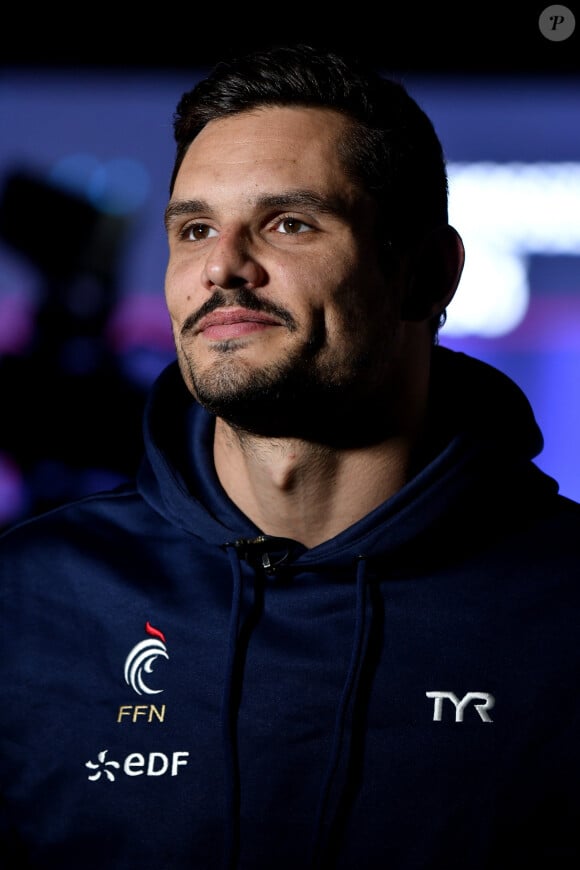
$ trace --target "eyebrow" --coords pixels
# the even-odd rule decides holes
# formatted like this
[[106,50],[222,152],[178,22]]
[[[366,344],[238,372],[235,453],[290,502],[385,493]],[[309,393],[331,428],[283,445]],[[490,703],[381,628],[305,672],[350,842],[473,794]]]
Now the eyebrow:
[[[343,215],[348,211],[345,201],[339,196],[326,197],[309,190],[299,189],[273,194],[266,194],[256,198],[254,205],[260,208],[278,208],[282,209],[305,208],[326,214]],[[188,199],[186,200],[173,200],[167,205],[164,216],[166,229],[170,227],[172,221],[179,217],[196,213],[211,213],[212,209],[206,200],[196,199]]]
[[170,202],[165,209],[164,218],[165,227],[168,229],[172,221],[181,216],[187,215],[198,212],[209,212],[209,204],[204,200],[194,200],[174,200]]

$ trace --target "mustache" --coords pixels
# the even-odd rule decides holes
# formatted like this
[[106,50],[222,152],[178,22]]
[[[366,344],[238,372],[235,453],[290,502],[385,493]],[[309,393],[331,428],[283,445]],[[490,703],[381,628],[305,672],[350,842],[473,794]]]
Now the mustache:
[[194,328],[202,318],[219,308],[230,307],[241,307],[254,311],[260,311],[278,318],[293,332],[298,328],[293,316],[284,308],[271,302],[259,299],[255,294],[245,288],[240,288],[226,293],[220,289],[216,290],[208,300],[196,311],[186,318],[181,328],[181,335]]

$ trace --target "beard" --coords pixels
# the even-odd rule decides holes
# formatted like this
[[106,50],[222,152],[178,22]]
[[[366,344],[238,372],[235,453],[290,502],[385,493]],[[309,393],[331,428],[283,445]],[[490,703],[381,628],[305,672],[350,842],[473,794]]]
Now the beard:
[[[241,435],[245,433],[270,438],[296,438],[338,448],[367,446],[383,440],[396,430],[384,389],[378,392],[376,378],[377,365],[384,365],[364,347],[355,347],[332,359],[324,360],[324,327],[320,325],[307,340],[299,344],[276,362],[258,368],[250,367],[239,359],[239,341],[229,340],[215,346],[216,359],[210,367],[200,371],[183,346],[179,345],[178,360],[184,378],[196,400],[213,415],[222,419]],[[389,344],[388,336],[384,336],[385,344]]]
[[321,421],[331,415],[335,417],[338,408],[345,398],[345,384],[332,383],[330,378],[321,373],[312,360],[308,360],[302,349],[275,364],[250,370],[236,359],[235,354],[226,351],[210,370],[198,376],[194,365],[187,361],[187,371],[195,398],[211,413],[225,421],[235,429],[268,437],[288,437],[323,438]]

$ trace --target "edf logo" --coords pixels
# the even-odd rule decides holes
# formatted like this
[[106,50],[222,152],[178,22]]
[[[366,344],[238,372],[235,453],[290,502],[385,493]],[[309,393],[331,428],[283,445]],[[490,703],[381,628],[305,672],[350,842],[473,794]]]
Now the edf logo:
[[465,710],[473,702],[473,707],[483,722],[493,722],[488,712],[495,705],[495,699],[492,694],[485,692],[469,692],[460,699],[452,691],[430,691],[426,692],[426,697],[434,699],[433,721],[442,721],[443,715],[443,700],[449,700],[454,705],[455,722],[463,722]]

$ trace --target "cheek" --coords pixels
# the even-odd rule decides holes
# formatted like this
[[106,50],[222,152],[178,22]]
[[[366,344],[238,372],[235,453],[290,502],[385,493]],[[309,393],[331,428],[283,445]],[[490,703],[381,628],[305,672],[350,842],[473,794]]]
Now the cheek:
[[398,320],[396,290],[387,283],[380,273],[353,274],[336,288],[332,310],[333,329],[353,347],[362,347],[381,343],[394,333]]
[[337,278],[332,295],[332,303],[338,317],[346,323],[366,322],[376,316],[384,301],[385,290],[382,278],[371,267],[366,268],[359,261],[351,263],[346,263]]
[[192,289],[194,286],[194,278],[184,266],[184,264],[170,259],[165,275],[164,289],[166,305],[169,313],[172,320],[181,318],[192,311],[193,297]]
[[167,273],[165,279],[164,293],[166,306],[172,322],[173,323],[176,318],[177,298],[174,288],[174,283],[169,273]]

